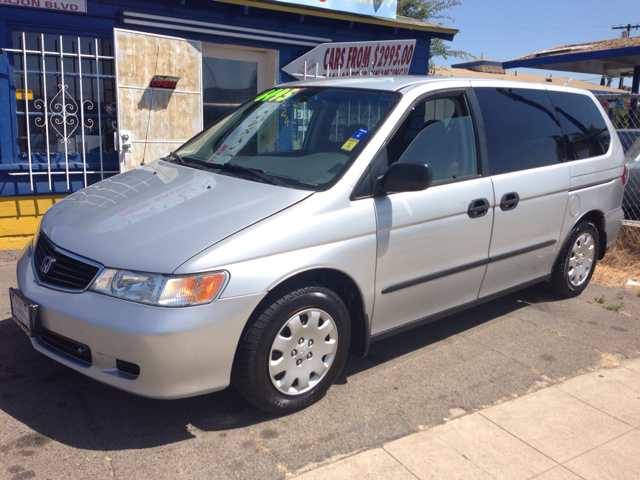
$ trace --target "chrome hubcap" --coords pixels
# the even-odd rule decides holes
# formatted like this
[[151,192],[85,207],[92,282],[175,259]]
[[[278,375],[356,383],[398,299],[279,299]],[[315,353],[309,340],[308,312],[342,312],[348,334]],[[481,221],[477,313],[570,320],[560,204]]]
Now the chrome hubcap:
[[269,369],[269,375],[273,385],[281,392],[290,395],[296,395],[304,393],[312,388],[325,376],[334,360],[338,344],[338,333],[334,321],[331,316],[322,310],[310,308],[297,313],[288,319],[274,340],[270,350]]
[[595,247],[594,240],[591,234],[587,233],[583,233],[577,239],[572,248],[568,266],[568,271],[567,273],[569,282],[575,287],[579,286],[586,281],[593,267],[595,258]]

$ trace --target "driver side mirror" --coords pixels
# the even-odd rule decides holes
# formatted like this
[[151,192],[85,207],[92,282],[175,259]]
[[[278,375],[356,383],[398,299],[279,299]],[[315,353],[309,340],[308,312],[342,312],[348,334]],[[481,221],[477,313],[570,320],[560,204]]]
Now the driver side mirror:
[[375,195],[387,194],[394,192],[402,192],[421,191],[426,189],[431,185],[433,177],[432,170],[428,164],[408,162],[396,162],[389,167],[385,174],[377,179],[376,186]]

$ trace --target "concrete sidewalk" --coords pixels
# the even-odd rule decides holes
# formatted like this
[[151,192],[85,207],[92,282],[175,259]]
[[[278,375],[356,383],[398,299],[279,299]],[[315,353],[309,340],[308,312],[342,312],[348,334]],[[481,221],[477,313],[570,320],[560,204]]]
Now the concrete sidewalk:
[[322,466],[297,476],[297,480],[384,479],[531,479],[640,479],[640,359],[624,361],[620,367],[588,373],[517,399],[451,420],[442,425],[416,433],[376,448]]

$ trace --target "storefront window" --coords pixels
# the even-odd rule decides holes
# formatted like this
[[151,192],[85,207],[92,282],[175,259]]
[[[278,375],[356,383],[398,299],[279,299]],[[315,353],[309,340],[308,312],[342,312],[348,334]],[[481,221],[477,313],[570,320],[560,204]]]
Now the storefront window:
[[58,164],[66,164],[66,170],[82,165],[86,183],[86,169],[94,169],[103,175],[106,163],[117,164],[117,154],[114,143],[117,122],[116,89],[114,71],[113,40],[108,39],[22,32],[13,32],[13,58],[16,104],[17,139],[18,149],[17,163],[27,163],[34,166],[45,164],[49,168]]

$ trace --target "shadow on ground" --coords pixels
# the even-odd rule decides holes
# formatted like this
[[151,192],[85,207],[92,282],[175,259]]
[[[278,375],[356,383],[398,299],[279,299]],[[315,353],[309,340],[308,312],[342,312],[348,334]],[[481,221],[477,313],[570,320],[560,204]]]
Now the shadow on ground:
[[[0,321],[0,409],[43,436],[72,447],[86,449],[115,450],[151,448],[193,438],[190,425],[200,430],[221,432],[258,425],[276,418],[255,409],[230,388],[220,392],[182,400],[154,400],[135,396],[98,383],[62,365],[35,351],[26,336],[10,318]],[[367,357],[361,358],[350,355],[343,371],[336,383],[345,385],[351,376],[437,343],[533,303],[558,300],[541,289],[533,287],[373,344]],[[323,421],[318,415],[331,415],[332,408],[326,408],[322,413],[314,412],[315,421]],[[30,438],[22,438],[17,442],[38,443],[37,436]],[[322,402],[332,401],[329,397]]]

